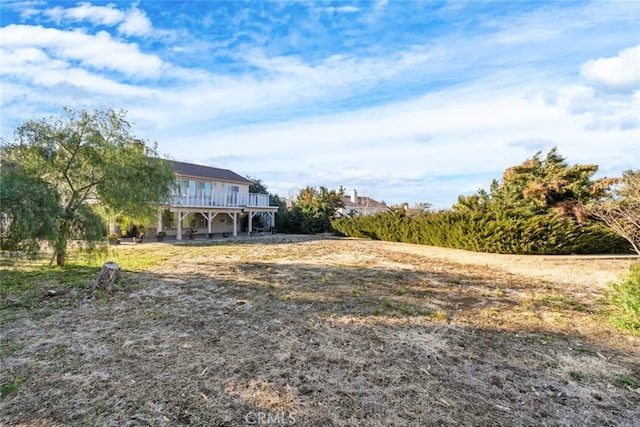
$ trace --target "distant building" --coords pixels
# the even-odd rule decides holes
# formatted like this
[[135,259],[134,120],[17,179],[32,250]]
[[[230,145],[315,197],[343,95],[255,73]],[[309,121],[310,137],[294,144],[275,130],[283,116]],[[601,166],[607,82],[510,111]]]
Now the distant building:
[[343,196],[344,207],[339,210],[337,214],[344,216],[349,216],[370,215],[385,212],[389,210],[389,208],[384,202],[380,202],[365,196],[358,196],[357,192],[354,188],[350,196]]

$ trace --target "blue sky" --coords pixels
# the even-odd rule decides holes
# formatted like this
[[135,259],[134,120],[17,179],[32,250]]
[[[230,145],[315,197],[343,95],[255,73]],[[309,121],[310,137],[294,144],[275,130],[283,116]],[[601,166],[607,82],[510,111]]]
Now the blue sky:
[[138,137],[158,142],[160,152],[178,160],[226,168],[263,180],[270,190],[288,198],[306,185],[347,188],[390,204],[428,202],[439,208],[451,207],[459,195],[485,188],[507,168],[555,145],[570,163],[600,164],[599,176],[619,176],[623,170],[640,168],[640,1],[421,1],[295,2],[149,1],[127,2],[17,1],[5,0],[1,3],[0,56],[1,137],[11,139],[13,129],[25,120],[59,114],[61,105],[125,109]]

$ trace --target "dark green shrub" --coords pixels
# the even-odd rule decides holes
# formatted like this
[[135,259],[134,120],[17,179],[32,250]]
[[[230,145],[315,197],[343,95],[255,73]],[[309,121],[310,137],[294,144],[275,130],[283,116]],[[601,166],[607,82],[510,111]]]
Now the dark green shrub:
[[464,212],[442,211],[435,213],[428,213],[412,218],[408,217],[401,212],[390,212],[369,216],[336,219],[331,223],[334,229],[346,236],[438,246],[482,252],[513,254],[571,254],[628,252],[630,248],[627,242],[597,222],[579,224],[570,219],[564,219],[552,214],[538,215],[527,218],[507,215],[498,218],[489,214],[482,215],[474,212]]

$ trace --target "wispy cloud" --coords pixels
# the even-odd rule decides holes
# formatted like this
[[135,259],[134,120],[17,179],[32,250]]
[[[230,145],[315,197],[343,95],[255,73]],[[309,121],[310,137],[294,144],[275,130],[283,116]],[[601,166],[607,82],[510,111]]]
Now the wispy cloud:
[[109,4],[106,6],[97,6],[87,2],[80,2],[74,7],[65,8],[61,6],[45,9],[41,13],[41,15],[59,24],[70,23],[86,23],[99,26],[106,26],[117,27],[117,32],[125,36],[147,36],[151,35],[153,30],[151,21],[147,17],[145,12],[141,10],[134,4],[127,10],[123,11],[117,8],[115,4]]
[[106,6],[95,6],[87,2],[80,2],[74,7],[66,8],[59,6],[43,10],[42,15],[59,24],[66,22],[81,22],[85,21],[95,25],[102,25],[113,26],[124,21],[126,14],[120,10],[113,4]]
[[341,6],[337,7],[329,6],[331,7],[326,7],[322,9],[325,12],[330,14],[337,13],[355,13],[360,11],[361,10],[357,7],[353,6]]

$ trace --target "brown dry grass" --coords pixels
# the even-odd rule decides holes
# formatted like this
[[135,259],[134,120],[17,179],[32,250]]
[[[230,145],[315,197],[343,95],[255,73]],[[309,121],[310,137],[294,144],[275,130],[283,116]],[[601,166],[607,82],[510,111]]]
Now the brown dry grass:
[[[640,378],[638,337],[612,329],[598,314],[607,284],[627,269],[632,260],[502,256],[364,240],[277,236],[240,244],[157,243],[117,248],[118,261],[123,267],[123,277],[116,293],[86,299],[74,291],[56,298],[44,298],[29,308],[5,303],[2,315],[0,385],[20,383],[17,391],[0,398],[0,425],[55,426],[295,425],[300,426],[555,425],[632,426],[640,419],[640,390],[628,381]],[[129,260],[146,258],[163,260],[142,269]]]

